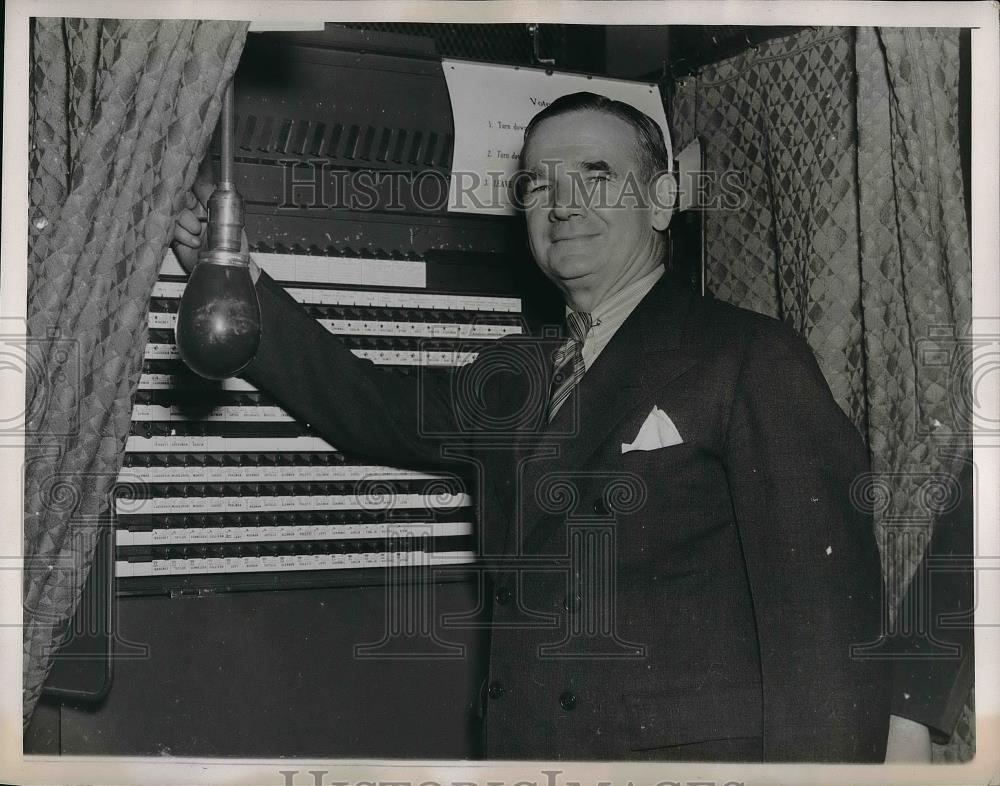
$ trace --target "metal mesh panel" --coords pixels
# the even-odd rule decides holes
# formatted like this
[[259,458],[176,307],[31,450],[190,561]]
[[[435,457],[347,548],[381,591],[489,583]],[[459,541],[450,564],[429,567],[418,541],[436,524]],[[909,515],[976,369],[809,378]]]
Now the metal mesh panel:
[[[346,23],[344,27],[396,34],[433,38],[438,54],[443,56],[477,60],[478,61],[530,65],[534,63],[531,37],[525,24],[456,24],[394,23]],[[557,26],[548,25],[543,28],[543,35],[547,36],[555,33],[550,29]]]

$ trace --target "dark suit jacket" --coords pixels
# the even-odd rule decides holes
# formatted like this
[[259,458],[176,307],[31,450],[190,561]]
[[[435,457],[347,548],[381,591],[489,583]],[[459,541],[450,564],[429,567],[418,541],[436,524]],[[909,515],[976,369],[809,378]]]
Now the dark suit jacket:
[[[661,279],[616,334],[549,427],[544,416],[556,337],[500,340],[456,374],[427,371],[408,381],[390,376],[354,356],[264,275],[258,284],[263,320],[263,344],[245,375],[343,450],[393,464],[462,466],[479,488],[483,559],[492,567],[493,628],[486,703],[486,747],[488,758],[882,761],[888,725],[888,675],[885,661],[851,659],[850,645],[874,642],[880,631],[881,575],[871,520],[851,504],[851,482],[869,466],[861,438],[836,404],[805,342],[775,320],[677,291]],[[651,451],[621,452],[622,443],[631,442],[655,404],[673,420],[684,443]]]
[[947,744],[954,732],[974,684],[974,596],[973,463],[969,460],[954,479],[951,499],[955,504],[940,515],[935,522],[932,537],[896,612],[894,629],[880,645],[883,652],[893,657],[892,714],[918,722],[929,728],[934,742]]

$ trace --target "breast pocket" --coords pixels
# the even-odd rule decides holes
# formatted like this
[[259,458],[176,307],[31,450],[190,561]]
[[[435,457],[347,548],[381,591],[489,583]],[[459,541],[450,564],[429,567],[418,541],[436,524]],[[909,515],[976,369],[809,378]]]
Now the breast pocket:
[[680,462],[692,460],[698,456],[701,450],[699,446],[693,443],[678,443],[678,444],[661,447],[650,450],[630,450],[621,454],[622,462],[650,464]]
[[701,445],[692,443],[684,443],[647,451],[632,451],[622,454],[616,463],[622,470],[630,472],[647,481],[651,502],[656,501],[660,504],[683,505],[696,502],[700,505],[707,495],[712,492],[723,472],[722,462],[715,453]]

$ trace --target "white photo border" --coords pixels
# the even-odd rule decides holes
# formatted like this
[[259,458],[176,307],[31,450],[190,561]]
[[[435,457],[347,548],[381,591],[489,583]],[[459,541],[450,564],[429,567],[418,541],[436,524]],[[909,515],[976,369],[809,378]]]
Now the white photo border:
[[[1000,221],[998,215],[1000,176],[1000,56],[997,2],[871,2],[836,0],[605,1],[601,0],[453,2],[446,0],[329,1],[323,0],[158,0],[8,0],[5,8],[3,151],[3,226],[0,267],[0,321],[6,329],[25,324],[28,193],[28,21],[31,16],[239,19],[262,22],[361,21],[508,23],[817,25],[943,27],[972,28],[972,183],[973,330],[1000,336]],[[1000,555],[1000,485],[984,481],[977,490],[978,593],[976,632],[976,694],[977,753],[974,761],[959,765],[864,765],[510,762],[441,762],[384,760],[224,759],[52,756],[22,754],[22,678],[23,440],[0,436],[0,595],[0,783],[204,784],[269,783],[294,784],[313,784],[312,770],[326,772],[323,783],[503,786],[526,782],[547,786],[567,784],[699,784],[710,786],[732,783],[875,784],[996,783],[1000,777],[1000,671],[1000,572],[985,562],[985,555]],[[1000,478],[999,443],[976,434],[974,443],[980,479]],[[4,371],[0,388],[0,412],[14,412],[24,408],[24,376]],[[994,368],[978,387],[991,412],[1000,412],[1000,373]]]

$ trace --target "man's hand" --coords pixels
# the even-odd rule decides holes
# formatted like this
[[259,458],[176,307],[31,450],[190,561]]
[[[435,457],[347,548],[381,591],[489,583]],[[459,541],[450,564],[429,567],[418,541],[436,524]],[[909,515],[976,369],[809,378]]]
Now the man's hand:
[[886,763],[931,763],[931,749],[930,732],[928,727],[914,721],[895,715],[890,715],[890,721]]
[[[208,217],[207,202],[216,188],[210,171],[203,167],[196,179],[192,189],[186,196],[186,205],[179,215],[175,225],[171,243],[171,248],[182,267],[190,275],[198,261],[198,254],[207,239],[206,229]],[[260,274],[260,269],[250,257],[249,264],[252,280],[256,284]],[[241,237],[241,250],[246,252],[248,245],[247,233],[243,230]]]
[[191,191],[186,196],[186,205],[179,215],[174,228],[171,247],[184,270],[190,275],[197,261],[198,253],[207,237],[206,227],[208,218],[207,203],[214,189],[214,184],[209,177],[204,177],[200,171]]

